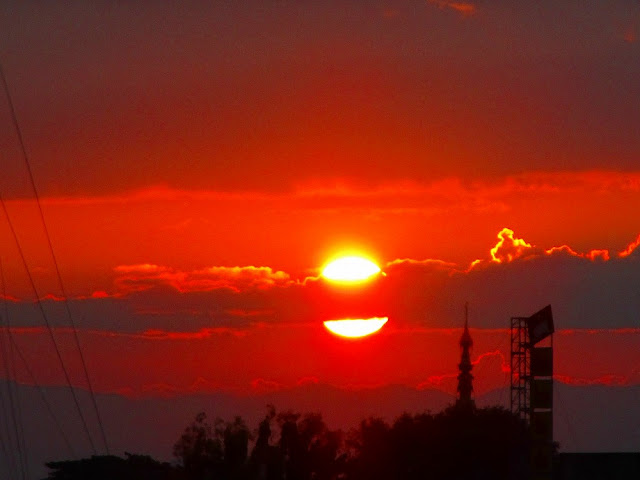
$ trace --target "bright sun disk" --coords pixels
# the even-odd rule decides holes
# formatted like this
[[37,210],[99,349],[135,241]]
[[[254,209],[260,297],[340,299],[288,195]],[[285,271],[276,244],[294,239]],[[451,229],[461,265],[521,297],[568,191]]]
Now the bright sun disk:
[[326,265],[321,274],[329,280],[338,281],[344,281],[348,282],[365,280],[370,277],[380,272],[380,268],[372,261],[362,257],[356,256],[346,256],[333,261]]

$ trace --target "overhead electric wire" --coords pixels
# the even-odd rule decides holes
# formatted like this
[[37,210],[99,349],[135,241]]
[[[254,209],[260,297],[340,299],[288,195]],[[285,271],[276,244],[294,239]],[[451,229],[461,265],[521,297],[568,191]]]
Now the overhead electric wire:
[[[15,363],[12,355],[8,354],[5,348],[4,339],[0,339],[0,349],[2,356],[7,382],[7,392],[9,399],[9,405],[15,438],[15,445],[19,459],[18,464],[19,466],[20,476],[25,480],[27,475],[27,459],[26,450],[24,444],[24,431],[22,427],[22,417],[18,408],[16,394],[13,387],[13,380],[16,379],[15,368]],[[7,333],[9,331],[8,314],[8,309],[6,297],[6,287],[2,260],[0,257],[0,280],[2,287],[2,292],[4,311],[4,322]],[[7,425],[8,442],[12,444],[9,432]]]
[[102,420],[98,408],[92,383],[88,371],[80,343],[76,327],[71,312],[67,296],[57,260],[42,208],[24,141],[19,124],[2,65],[0,62],[0,72],[13,123],[15,128],[30,181],[47,241],[51,257],[54,265],[59,286],[65,306],[68,319],[72,329],[74,338],[79,354],[85,377],[103,441],[107,454],[110,453],[108,444]]
[[94,453],[97,454],[95,446],[90,434],[87,423],[84,416],[74,389],[68,372],[65,366],[61,353],[54,335],[53,330],[47,317],[34,281],[16,232],[8,212],[3,198],[0,193],[0,202],[9,226],[32,289],[34,294],[36,303],[43,319],[56,353],[59,362],[61,367],[68,387],[72,395],[76,409],[81,420],[82,425]]
[[38,391],[45,406],[48,412],[60,434],[68,450],[71,457],[75,459],[76,454],[66,434],[51,405],[47,399],[42,387],[37,381],[33,372],[29,366],[27,361],[14,339],[9,328],[8,333],[9,339],[13,348],[14,348],[23,364],[28,375],[31,381]]
[[[0,447],[2,451],[5,465],[11,476],[17,478],[18,475],[15,464],[14,451],[10,452],[12,444],[12,440],[10,432],[10,428],[6,419],[2,424],[3,430],[0,434]],[[0,391],[0,402],[2,405],[2,409],[5,414],[2,418],[7,419],[9,415],[6,414],[7,408],[4,391]]]
[[[23,465],[23,469],[25,480],[30,476],[28,462],[28,453],[25,441],[23,414],[17,391],[14,383],[13,393],[15,404],[18,430],[20,435],[17,439],[17,441],[20,446],[20,452]],[[9,355],[11,359],[12,377],[14,381],[17,377],[16,363],[14,357],[14,352],[13,347],[10,343],[9,347],[10,351]]]
[[[7,469],[11,473],[12,478],[23,477],[22,472],[18,473],[18,466],[16,468],[15,453],[18,449],[13,449],[13,440],[11,432],[11,428],[9,418],[13,418],[14,413],[14,409],[6,403],[11,403],[11,400],[5,401],[5,392],[3,388],[0,392],[0,402],[2,405],[3,417],[4,421],[2,423],[3,429],[0,435],[0,444]],[[7,390],[6,394],[10,397],[9,384],[11,380],[7,378]],[[3,347],[2,351],[3,355],[3,362],[6,366],[6,360]],[[8,370],[6,372],[7,376],[9,375]]]

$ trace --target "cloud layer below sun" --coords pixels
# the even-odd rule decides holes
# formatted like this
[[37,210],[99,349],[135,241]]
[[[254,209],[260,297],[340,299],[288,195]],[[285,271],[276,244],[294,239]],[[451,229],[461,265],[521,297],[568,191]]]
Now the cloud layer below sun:
[[[85,348],[109,362],[96,365],[101,390],[141,394],[153,384],[165,384],[170,392],[192,391],[188,379],[207,378],[205,390],[220,388],[251,391],[259,378],[279,388],[296,385],[300,378],[312,376],[319,381],[345,387],[402,383],[418,388],[438,388],[454,392],[457,345],[464,303],[469,300],[475,345],[474,358],[480,392],[504,385],[508,354],[508,321],[511,316],[529,315],[550,302],[553,307],[556,326],[557,381],[579,385],[626,385],[640,381],[640,368],[636,354],[640,339],[637,316],[640,299],[636,287],[640,282],[639,236],[618,251],[596,250],[580,252],[566,245],[554,246],[535,245],[506,227],[497,232],[493,245],[488,242],[486,257],[462,264],[433,259],[395,259],[381,265],[385,274],[353,287],[338,286],[321,278],[316,271],[303,278],[264,266],[202,267],[190,271],[147,263],[114,266],[112,288],[69,299],[71,308],[78,321]],[[31,359],[51,349],[43,323],[33,302],[10,297],[7,303],[15,337]],[[388,315],[389,323],[371,339],[347,346],[323,331],[322,321],[339,318],[365,318]],[[72,358],[71,335],[60,298],[49,294],[43,301],[56,335]],[[597,354],[598,362],[577,361],[585,348]],[[357,357],[357,374],[336,366],[343,362],[354,362]],[[53,369],[44,381],[55,383],[60,380]],[[225,372],[220,362],[241,365]],[[289,360],[291,347],[297,352],[294,365]]]

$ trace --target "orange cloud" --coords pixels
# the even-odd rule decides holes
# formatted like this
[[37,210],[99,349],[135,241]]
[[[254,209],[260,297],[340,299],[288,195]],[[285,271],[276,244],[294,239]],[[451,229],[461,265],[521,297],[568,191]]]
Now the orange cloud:
[[589,259],[593,261],[599,260],[606,261],[610,260],[610,255],[608,250],[606,249],[594,249],[589,252],[584,256]]
[[581,386],[595,385],[616,386],[623,386],[629,384],[629,378],[623,375],[609,374],[594,378],[588,378],[574,377],[567,375],[561,375],[557,374],[552,377],[556,380],[566,384]]
[[107,292],[103,291],[99,290],[101,291],[93,291],[90,297],[94,299],[98,299],[107,298],[109,297],[109,294]]
[[636,37],[636,33],[633,29],[629,29],[624,33],[623,38],[625,42],[630,44],[635,43],[637,36]]
[[[244,337],[248,335],[248,330],[235,328],[223,327],[207,327],[194,331],[174,331],[159,329],[148,329],[140,333],[130,333],[108,330],[86,329],[80,330],[81,333],[97,337],[138,339],[154,341],[165,340],[201,340],[221,335],[231,335],[237,337]],[[10,330],[13,335],[40,335],[48,332],[45,326],[35,326],[33,327],[11,327]],[[74,333],[73,329],[69,327],[55,327],[51,330],[56,334],[65,334],[69,335]]]
[[[568,245],[555,246],[542,250],[528,243],[523,238],[515,238],[513,230],[505,227],[497,234],[498,242],[495,246],[490,249],[490,261],[496,263],[509,263],[515,260],[528,258],[537,257],[543,254],[548,256],[563,255],[587,259],[593,261],[602,261],[606,262],[610,260],[610,253],[608,249],[593,249],[586,253],[581,253],[576,251]],[[618,254],[619,257],[624,257],[629,255],[640,243],[640,235],[637,240],[629,245],[626,250]],[[485,260],[479,259],[475,259],[465,271],[467,273],[476,267],[483,264]]]
[[627,247],[627,248],[618,254],[619,257],[623,258],[628,256],[631,255],[640,244],[640,236],[639,234],[635,241],[631,242]]
[[[113,266],[133,264],[126,259],[151,259],[145,273],[159,275],[164,264],[187,271],[194,265],[273,265],[298,277],[322,261],[321,252],[343,232],[362,238],[379,252],[401,252],[414,258],[442,258],[466,265],[475,258],[483,258],[472,238],[486,238],[506,225],[526,225],[533,243],[547,247],[566,243],[578,251],[585,251],[584,242],[590,235],[617,254],[637,232],[632,230],[628,220],[640,206],[640,172],[585,171],[581,172],[531,172],[494,178],[488,177],[467,178],[451,177],[409,182],[394,181],[380,182],[345,179],[324,179],[315,183],[298,183],[290,191],[262,193],[155,188],[116,195],[66,198],[42,197],[42,204],[51,220],[56,238],[56,251],[64,277],[73,277],[74,293],[87,296],[97,289],[111,294]],[[29,199],[7,200],[7,206],[18,219],[33,218],[34,202]],[[44,293],[56,293],[57,282],[50,268],[39,276],[38,288]],[[41,250],[45,240],[24,230],[25,250]],[[31,293],[26,282],[12,284],[8,293],[27,299]],[[7,271],[21,272],[18,256],[9,254]],[[13,244],[6,230],[0,229],[0,244]],[[470,235],[459,235],[461,224]],[[254,239],[259,239],[261,248],[256,252]],[[596,225],[588,219],[593,217],[603,220]],[[187,247],[176,253],[175,244]],[[75,231],[74,237],[64,236],[67,231]],[[122,267],[117,275],[127,274]],[[131,272],[139,276],[138,267]],[[91,242],[78,242],[83,237]],[[617,215],[608,215],[614,208]]]
[[[447,373],[429,376],[426,381],[420,382],[416,387],[416,389],[421,390],[437,387],[446,387],[451,390],[459,373],[458,371]],[[481,354],[471,363],[475,366],[478,366],[482,363],[493,358],[499,358],[501,363],[500,366],[501,373],[507,373],[511,371],[509,363],[506,359],[504,354],[499,350],[493,350]],[[459,332],[461,329],[451,329]]]
[[191,385],[177,385],[166,383],[154,383],[144,384],[136,388],[128,387],[117,388],[110,393],[115,393],[128,398],[136,399],[160,397],[161,398],[169,398],[181,395],[188,394],[208,393],[225,390],[217,383],[202,377],[197,377]]
[[414,265],[419,265],[441,267],[445,269],[455,268],[456,266],[454,263],[436,259],[429,259],[419,260],[407,258],[400,259],[396,259],[392,261],[386,263],[386,267],[392,267],[396,265],[401,265],[405,264]]
[[511,367],[504,354],[499,350],[493,350],[495,351],[485,352],[478,356],[476,360],[471,362],[473,365],[477,365],[486,358],[497,357],[501,360],[501,372],[507,373],[511,371]]
[[523,257],[530,253],[533,246],[522,239],[514,237],[514,231],[508,228],[504,228],[498,233],[497,237],[499,241],[490,251],[492,261],[499,263],[510,262],[517,258]]
[[3,295],[1,292],[0,294],[0,300],[12,302],[19,302],[20,300],[20,299],[14,296],[10,295]]
[[[97,299],[116,298],[120,296],[120,293],[110,294],[102,290],[93,291],[90,295],[77,295],[73,296],[65,297],[51,293],[47,293],[38,300],[43,301],[62,302],[70,300],[78,300]],[[8,295],[7,300],[18,302],[23,301],[23,299],[16,298]],[[2,297],[0,294],[0,300]]]
[[407,270],[411,269],[416,270],[428,270],[436,272],[444,272],[451,275],[459,271],[457,266],[455,263],[434,259],[429,259],[419,260],[407,258],[400,259],[397,259],[387,262],[383,270],[385,274],[391,274],[395,271],[400,270]]
[[397,18],[400,14],[399,10],[390,8],[387,8],[383,9],[382,14],[383,18],[390,19]]
[[166,267],[162,267],[157,265],[145,263],[145,264],[124,265],[116,266],[113,270],[119,273],[152,273],[165,272],[170,270]]
[[550,255],[552,255],[560,253],[566,254],[570,256],[581,256],[577,252],[567,245],[561,245],[563,246],[552,247],[546,250],[545,249],[545,254]]
[[139,264],[135,265],[122,265],[115,267],[114,272],[121,274],[114,280],[120,290],[127,292],[143,291],[158,286],[168,286],[180,292],[202,292],[226,288],[237,292],[250,289],[264,289],[269,287],[286,285],[291,282],[289,274],[266,267],[244,266],[227,267],[215,266],[189,271],[182,271],[168,267],[151,264]]
[[153,340],[198,340],[210,338],[215,335],[228,334],[240,337],[246,336],[248,332],[244,330],[222,327],[218,327],[214,328],[202,328],[195,332],[181,331],[169,331],[158,329],[151,329],[145,330],[141,335],[129,335],[127,336],[138,338]]
[[270,380],[267,380],[263,378],[257,378],[252,380],[250,384],[252,389],[255,391],[262,393],[272,392],[280,389],[284,387],[284,385],[278,382]]
[[458,2],[447,0],[428,0],[428,3],[435,5],[442,10],[447,9],[451,9],[458,12],[464,16],[470,16],[476,13],[477,9],[475,5],[471,3],[465,2]]
[[110,294],[104,290],[96,290],[87,295],[79,295],[71,297],[74,300],[85,300],[89,299],[96,300],[100,300],[110,298],[118,298],[123,295],[119,293]]
[[60,302],[60,301],[64,301],[66,299],[64,297],[56,295],[50,293],[45,295],[39,300],[45,301],[46,300]]
[[585,254],[577,252],[567,245],[563,245],[558,247],[552,247],[546,250],[545,249],[545,254],[550,255],[563,254],[582,258],[586,258],[593,261],[599,260],[606,261],[610,260],[610,255],[608,249],[595,249]]
[[[11,327],[10,330],[12,334],[17,335],[39,335],[46,332],[45,327],[41,326],[35,327]],[[67,333],[71,333],[71,329],[67,328],[57,328],[54,331]]]
[[441,386],[446,382],[444,381],[450,381],[457,378],[458,372],[454,373],[450,373],[438,375],[432,375],[428,377],[426,381],[419,383],[416,387],[417,390],[423,390]]
[[175,386],[167,383],[156,383],[152,384],[143,385],[140,392],[140,397],[149,396],[154,397],[167,398],[172,397],[179,393],[179,389]]
[[[488,178],[467,179],[450,177],[429,181],[395,181],[383,183],[359,182],[355,179],[331,178],[315,181],[298,182],[288,193],[275,193],[247,191],[184,190],[162,186],[157,186],[110,195],[80,196],[67,197],[49,196],[41,198],[42,204],[52,211],[63,207],[67,213],[70,206],[93,214],[93,207],[121,207],[138,212],[137,207],[145,207],[147,215],[149,205],[204,204],[220,204],[231,208],[263,205],[267,204],[271,208],[290,208],[294,203],[298,209],[351,206],[358,199],[367,201],[362,206],[380,208],[390,204],[393,208],[415,208],[422,210],[441,198],[446,203],[464,203],[466,209],[510,207],[502,198],[506,196],[528,194],[546,195],[567,193],[578,194],[591,193],[606,194],[623,192],[640,193],[640,171],[625,172],[601,170],[582,171],[534,171],[492,179]],[[6,201],[16,212],[34,205],[32,199],[11,199]],[[193,220],[181,215],[164,226],[168,229],[189,226]],[[470,10],[463,2],[442,2],[444,9],[457,7],[457,11]],[[161,212],[165,217],[171,213],[162,208]]]
[[318,377],[314,376],[304,376],[306,377],[301,377],[296,383],[297,386],[307,385],[312,384],[316,384],[320,383]]
[[591,335],[605,334],[603,333],[609,334],[636,335],[640,334],[640,328],[627,327],[629,328],[621,328],[609,329],[605,328],[591,329],[563,329],[555,332],[556,334],[565,335],[586,334]]
[[255,310],[236,308],[228,309],[225,312],[232,316],[245,318],[254,317],[258,317],[275,313],[274,310],[270,309]]

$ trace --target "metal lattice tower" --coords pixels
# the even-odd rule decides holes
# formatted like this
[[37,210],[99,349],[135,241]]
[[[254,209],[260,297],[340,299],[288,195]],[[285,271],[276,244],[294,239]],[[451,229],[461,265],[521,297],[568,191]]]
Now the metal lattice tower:
[[530,353],[527,323],[528,317],[511,317],[511,411],[517,415],[528,423],[530,422],[530,401],[531,383],[530,360]]
[[[530,426],[531,444],[530,457],[532,478],[536,480],[548,480],[552,478],[553,470],[553,339],[554,326],[551,306],[549,305],[529,317],[511,317],[511,411]],[[535,346],[545,339],[548,346]]]

